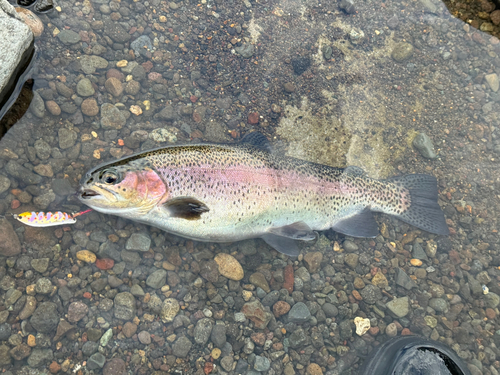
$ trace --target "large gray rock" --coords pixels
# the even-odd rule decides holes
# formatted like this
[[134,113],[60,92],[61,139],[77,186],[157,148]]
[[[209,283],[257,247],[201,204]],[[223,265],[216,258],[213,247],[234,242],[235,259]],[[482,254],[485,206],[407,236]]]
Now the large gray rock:
[[[16,86],[17,79],[24,69],[31,58],[33,47],[34,36],[31,30],[16,13],[13,6],[9,4],[7,0],[0,0],[0,97],[0,119],[4,114],[8,108],[15,100],[15,98],[10,97],[11,89]],[[20,86],[25,82],[20,82]]]

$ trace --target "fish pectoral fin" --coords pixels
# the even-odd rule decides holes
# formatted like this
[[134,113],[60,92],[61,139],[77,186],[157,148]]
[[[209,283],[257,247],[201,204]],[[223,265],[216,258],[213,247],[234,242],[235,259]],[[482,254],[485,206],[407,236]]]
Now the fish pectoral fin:
[[356,237],[376,237],[379,232],[378,225],[374,218],[370,208],[366,208],[362,211],[357,213],[349,217],[344,218],[333,226],[331,228],[335,231],[349,236]]
[[293,239],[272,234],[268,233],[269,234],[264,234],[261,238],[270,246],[279,252],[287,255],[292,257],[296,257],[299,255],[300,251],[296,243]]
[[202,202],[192,197],[178,197],[171,199],[164,203],[163,206],[169,213],[170,217],[180,218],[188,220],[199,220],[202,214],[209,211],[209,208]]
[[317,238],[317,233],[312,230],[307,224],[301,221],[299,221],[288,225],[269,229],[267,232],[275,235],[292,239],[297,240],[309,241]]
[[246,144],[267,152],[271,153],[274,151],[273,150],[269,141],[263,134],[258,131],[253,131],[255,132],[248,133],[244,135],[240,142],[242,144]]

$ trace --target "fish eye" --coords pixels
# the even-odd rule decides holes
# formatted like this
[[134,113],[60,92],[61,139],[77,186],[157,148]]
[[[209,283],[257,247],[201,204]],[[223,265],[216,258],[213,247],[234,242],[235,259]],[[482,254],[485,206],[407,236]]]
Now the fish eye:
[[109,171],[104,171],[104,172],[101,177],[101,181],[107,184],[113,184],[117,182],[119,177],[118,176],[116,172],[107,170]]

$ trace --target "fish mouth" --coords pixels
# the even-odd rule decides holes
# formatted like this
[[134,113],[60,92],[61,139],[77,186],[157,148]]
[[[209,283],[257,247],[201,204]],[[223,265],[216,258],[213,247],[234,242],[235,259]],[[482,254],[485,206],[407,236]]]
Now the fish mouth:
[[80,195],[82,199],[89,199],[93,197],[99,196],[100,194],[93,190],[89,189],[84,189],[81,193]]

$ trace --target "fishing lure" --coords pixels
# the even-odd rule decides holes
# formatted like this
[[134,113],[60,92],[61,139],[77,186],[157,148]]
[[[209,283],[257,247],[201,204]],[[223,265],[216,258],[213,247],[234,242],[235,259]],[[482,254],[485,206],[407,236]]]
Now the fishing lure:
[[91,209],[76,213],[54,212],[26,212],[19,214],[13,214],[13,217],[24,224],[34,227],[46,227],[51,226],[68,224],[72,224],[76,223],[76,217],[82,215],[91,211]]

